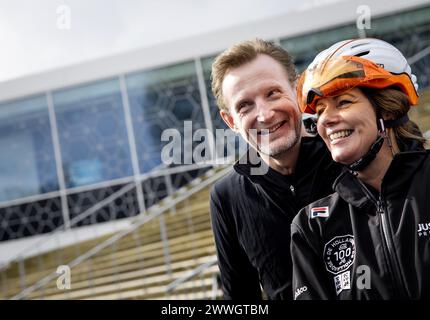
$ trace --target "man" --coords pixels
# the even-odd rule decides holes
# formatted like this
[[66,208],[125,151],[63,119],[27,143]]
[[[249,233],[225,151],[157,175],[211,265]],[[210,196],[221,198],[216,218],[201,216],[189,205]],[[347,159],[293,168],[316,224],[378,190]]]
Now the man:
[[254,165],[240,161],[235,164],[232,171],[215,184],[211,193],[211,215],[224,294],[226,299],[237,299],[258,300],[262,297],[260,283],[269,299],[293,299],[291,279],[292,267],[290,252],[290,225],[297,212],[303,207],[313,201],[332,193],[331,185],[339,172],[338,166],[333,163],[329,154],[320,138],[307,136],[302,126],[301,115],[296,101],[295,82],[297,77],[292,59],[286,51],[272,43],[257,39],[235,45],[218,56],[212,66],[212,89],[220,109],[220,115],[227,125],[242,136],[268,166],[268,172],[262,175],[253,175],[251,169]]

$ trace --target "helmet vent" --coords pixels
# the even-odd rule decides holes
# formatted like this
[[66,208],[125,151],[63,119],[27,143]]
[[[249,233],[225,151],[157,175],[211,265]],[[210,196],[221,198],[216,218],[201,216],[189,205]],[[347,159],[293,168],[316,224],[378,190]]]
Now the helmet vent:
[[360,52],[362,53],[355,54],[356,57],[360,57],[366,55],[370,53],[369,49],[368,51]]
[[364,46],[362,45],[366,46],[371,44],[368,42],[364,42],[366,43],[359,43],[351,46],[351,49],[354,49],[360,46]]

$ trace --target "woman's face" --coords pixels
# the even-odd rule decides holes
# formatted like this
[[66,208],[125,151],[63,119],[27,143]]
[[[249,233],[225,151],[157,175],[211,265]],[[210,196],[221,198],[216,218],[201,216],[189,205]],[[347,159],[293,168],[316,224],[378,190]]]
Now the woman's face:
[[333,160],[340,163],[348,165],[361,158],[370,148],[372,144],[377,138],[377,132],[376,115],[371,103],[361,91],[360,89],[355,88],[334,97],[323,98],[317,101],[316,108],[318,116],[317,128],[318,132],[325,142],[332,155]]

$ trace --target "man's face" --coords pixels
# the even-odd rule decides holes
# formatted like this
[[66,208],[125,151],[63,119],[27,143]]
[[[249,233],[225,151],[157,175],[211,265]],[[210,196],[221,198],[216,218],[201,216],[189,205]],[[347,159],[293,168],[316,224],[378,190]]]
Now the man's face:
[[[286,72],[280,63],[269,56],[262,54],[252,61],[242,66],[231,70],[225,75],[222,85],[223,96],[229,111],[221,110],[221,116],[230,128],[237,132],[255,149],[261,153],[271,157],[280,156],[296,144],[300,138],[301,126],[301,114],[297,105],[296,94],[289,81]],[[254,134],[250,133],[253,128]]]

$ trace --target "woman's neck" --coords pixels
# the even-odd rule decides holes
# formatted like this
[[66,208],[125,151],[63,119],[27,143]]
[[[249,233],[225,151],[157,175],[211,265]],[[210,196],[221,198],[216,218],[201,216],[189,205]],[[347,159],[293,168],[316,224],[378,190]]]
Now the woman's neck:
[[381,149],[378,153],[375,159],[363,170],[358,173],[358,178],[367,184],[371,186],[380,192],[381,188],[382,181],[390,165],[393,158],[393,153],[398,153],[398,147],[395,139],[392,138],[390,139],[392,143],[391,148],[389,145],[386,137]]

